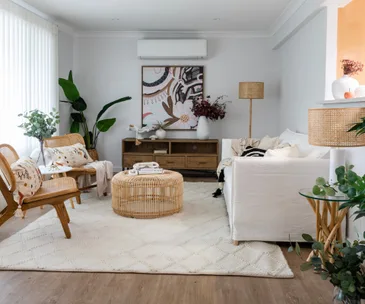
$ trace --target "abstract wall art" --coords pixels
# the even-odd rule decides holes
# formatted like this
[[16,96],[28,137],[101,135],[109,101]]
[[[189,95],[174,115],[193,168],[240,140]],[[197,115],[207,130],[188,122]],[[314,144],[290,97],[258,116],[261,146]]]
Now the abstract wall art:
[[198,119],[192,112],[193,100],[197,98],[202,98],[204,93],[203,91],[204,85],[204,70],[203,66],[142,66],[142,124],[150,125],[154,124],[158,121],[168,123],[167,130],[196,130]]

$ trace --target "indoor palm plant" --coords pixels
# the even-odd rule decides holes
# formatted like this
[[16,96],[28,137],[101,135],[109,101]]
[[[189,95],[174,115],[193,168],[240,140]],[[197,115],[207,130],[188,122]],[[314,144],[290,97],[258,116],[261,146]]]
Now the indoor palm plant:
[[41,153],[39,155],[37,162],[38,162],[40,156],[42,156],[43,165],[46,166],[46,163],[44,153],[44,139],[49,138],[58,130],[56,128],[60,121],[59,113],[54,109],[48,114],[38,110],[33,110],[17,115],[25,120],[23,122],[19,127],[25,130],[24,136],[33,137],[38,139],[40,145],[40,149]]
[[95,150],[99,136],[101,132],[106,132],[116,123],[116,118],[101,119],[103,115],[108,109],[114,105],[132,99],[129,96],[120,98],[105,105],[98,114],[94,123],[92,129],[89,128],[87,120],[84,113],[87,108],[87,105],[85,101],[81,96],[75,84],[74,84],[72,71],[70,71],[67,79],[59,78],[59,84],[63,90],[64,94],[68,101],[60,101],[62,102],[69,103],[75,112],[71,113],[72,123],[70,129],[70,133],[79,133],[81,128],[82,133],[84,136],[85,143],[88,150]]

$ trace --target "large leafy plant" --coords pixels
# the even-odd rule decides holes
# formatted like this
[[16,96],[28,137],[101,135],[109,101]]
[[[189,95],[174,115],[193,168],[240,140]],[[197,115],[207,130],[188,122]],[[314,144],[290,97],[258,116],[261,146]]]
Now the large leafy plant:
[[60,117],[58,112],[54,109],[48,114],[45,113],[36,109],[37,110],[33,110],[17,115],[23,118],[23,123],[18,126],[25,131],[24,135],[29,137],[33,137],[38,139],[40,144],[41,156],[42,156],[43,164],[46,165],[45,160],[43,146],[44,139],[52,136],[57,130],[57,126],[60,121]]
[[129,96],[120,98],[105,105],[104,106],[97,116],[94,124],[91,131],[88,126],[87,120],[84,113],[87,108],[87,105],[85,101],[81,96],[75,84],[74,84],[72,71],[70,71],[67,79],[59,78],[59,84],[63,90],[64,94],[68,100],[63,102],[71,104],[72,108],[75,112],[71,113],[72,123],[70,129],[70,133],[78,133],[82,131],[87,149],[95,149],[97,144],[100,133],[104,133],[108,131],[116,122],[116,118],[101,119],[104,114],[108,109],[114,105],[132,99]]
[[[341,291],[337,296],[337,300],[342,301],[345,303],[359,303],[360,299],[365,299],[365,270],[363,264],[365,260],[365,241],[356,241],[352,244],[347,241],[345,246],[342,244],[337,244],[338,252],[332,253],[324,251],[324,243],[315,241],[309,234],[303,234],[302,238],[308,242],[312,243],[312,248],[314,253],[310,260],[305,262],[301,266],[301,270],[304,271],[311,269],[320,274],[322,279],[325,280],[329,279],[333,286],[338,287]],[[293,251],[304,260],[302,256],[300,247],[298,243],[294,246],[290,246],[288,251]]]

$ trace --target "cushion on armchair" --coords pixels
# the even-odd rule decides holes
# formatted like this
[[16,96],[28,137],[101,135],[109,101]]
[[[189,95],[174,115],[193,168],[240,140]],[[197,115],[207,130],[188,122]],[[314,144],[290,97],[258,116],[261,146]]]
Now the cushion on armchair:
[[53,162],[56,163],[73,167],[79,167],[87,164],[93,162],[93,160],[88,153],[85,147],[82,144],[78,143],[73,145],[53,148],[48,148],[48,152],[51,154]]
[[15,177],[16,183],[16,189],[13,193],[14,199],[20,206],[22,204],[24,199],[31,197],[39,190],[42,185],[42,177],[41,173],[36,164],[35,161],[29,158],[21,158],[15,162],[11,165],[11,169]]

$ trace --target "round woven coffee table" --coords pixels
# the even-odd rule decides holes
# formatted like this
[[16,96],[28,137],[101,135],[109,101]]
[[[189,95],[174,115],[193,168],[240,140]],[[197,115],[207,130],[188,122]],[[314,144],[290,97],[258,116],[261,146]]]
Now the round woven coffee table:
[[112,207],[115,213],[122,216],[136,218],[155,218],[170,215],[178,212],[182,209],[183,203],[183,178],[181,174],[173,171],[165,170],[164,174],[144,175],[135,175],[137,176],[128,175],[128,171],[121,172],[114,176],[112,180]]

